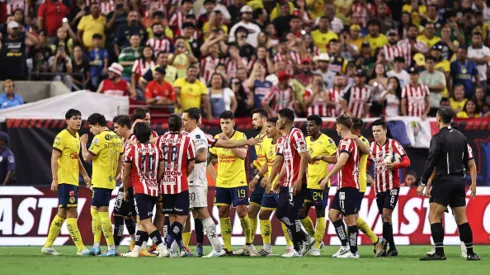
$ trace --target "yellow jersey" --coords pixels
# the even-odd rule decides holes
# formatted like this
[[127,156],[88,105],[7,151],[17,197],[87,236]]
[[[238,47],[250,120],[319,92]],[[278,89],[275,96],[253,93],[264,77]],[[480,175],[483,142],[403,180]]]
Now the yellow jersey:
[[[378,49],[389,43],[388,38],[383,34],[379,34],[379,36],[375,38],[370,35],[368,35],[363,39],[367,42],[368,42],[373,52],[374,52]],[[360,52],[360,47],[359,50]]]
[[463,100],[459,102],[457,101],[456,101],[453,97],[449,98],[451,110],[452,109],[454,110],[456,114],[463,111],[464,106],[466,103],[468,99],[464,98]]
[[[268,169],[267,174],[263,175],[265,176],[269,176],[270,172],[272,171],[272,167],[274,162],[276,158],[276,155],[277,139],[274,143],[272,139],[268,139],[267,142],[265,139],[263,142],[263,150],[265,153]],[[271,189],[277,181],[279,177],[277,175],[274,181],[271,185]]]
[[428,39],[424,34],[417,36],[417,40],[419,40],[425,43],[428,49],[431,49],[433,45],[437,44],[441,39],[439,37],[435,36],[431,39]]
[[[271,140],[265,136],[262,142],[255,145],[255,149],[257,157],[257,159],[253,161],[253,163],[256,168],[259,172],[266,163],[266,159],[265,152],[263,146],[263,145],[267,140]],[[259,133],[256,137],[256,138],[260,137],[260,135]]]
[[[369,157],[369,154],[362,154],[360,159],[359,178],[359,192],[365,193],[364,192],[366,191],[367,181],[367,161]],[[361,141],[367,146],[370,147],[370,143],[369,142],[364,136],[360,136]]]
[[208,93],[207,87],[199,80],[197,80],[193,83],[187,82],[185,78],[178,78],[173,84],[173,88],[180,88],[180,93],[179,97],[182,108],[184,110],[195,107],[201,109],[201,95],[207,95]]
[[82,41],[85,46],[90,49],[93,48],[93,40],[92,38],[94,34],[99,34],[103,36],[103,45],[105,42],[105,28],[107,21],[105,15],[100,15],[96,20],[92,15],[88,14],[90,15],[83,16],[80,21],[77,27],[78,30],[83,31]]
[[[322,133],[318,139],[312,142],[311,136],[306,137],[306,141],[307,147],[312,158],[318,156],[330,156],[335,154],[337,150],[337,147],[335,143],[331,138],[326,135]],[[319,184],[328,174],[328,163],[321,160],[308,164],[307,181],[307,188],[310,189],[320,190],[320,186]],[[330,187],[330,180],[327,185]]]
[[58,160],[58,172],[57,170],[58,182],[60,184],[67,184],[77,186],[79,185],[79,162],[80,142],[80,138],[78,132],[74,137],[66,128],[56,135],[53,145],[53,149],[58,151],[62,154]]
[[339,39],[337,34],[336,33],[332,31],[328,31],[327,33],[321,33],[320,30],[316,30],[311,33],[315,46],[322,52],[326,52],[328,43],[333,39]]
[[[231,149],[213,147],[208,150],[212,155],[217,156],[218,160],[218,167],[216,183],[216,187],[227,188],[232,188],[246,186],[248,185],[245,170],[245,160],[239,158],[235,156]],[[235,131],[229,139],[232,140],[246,140],[247,138],[243,132]],[[216,135],[215,138],[219,140],[219,135]]]
[[120,156],[123,152],[122,142],[118,135],[112,131],[108,130],[105,130],[94,137],[88,152],[93,155],[92,182],[94,188],[114,189],[116,186],[116,181],[118,161]]
[[306,0],[306,3],[309,8],[309,10],[308,12],[311,16],[313,20],[316,20],[317,18],[322,16],[325,15],[324,10],[324,6],[326,5],[326,1],[324,0]]

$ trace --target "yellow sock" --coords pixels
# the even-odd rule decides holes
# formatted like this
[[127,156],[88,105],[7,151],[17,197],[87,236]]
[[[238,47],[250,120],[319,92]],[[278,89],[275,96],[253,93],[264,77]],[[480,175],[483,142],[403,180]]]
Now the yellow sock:
[[271,221],[268,219],[264,220],[260,220],[260,226],[262,239],[264,246],[269,245],[271,245]]
[[188,247],[190,242],[191,236],[191,232],[183,232],[182,235],[183,242],[186,247]]
[[91,208],[92,224],[92,232],[94,236],[94,245],[100,245],[101,239],[101,221],[99,216],[97,210]]
[[288,232],[288,228],[287,227],[284,223],[281,222],[282,229],[286,240],[286,245],[288,246],[292,246],[294,245],[292,241]]
[[326,228],[326,222],[325,217],[321,217],[316,219],[316,231],[314,236],[315,238],[315,247],[319,249],[321,247],[321,243],[323,240]]
[[313,222],[309,216],[307,216],[307,217],[301,220],[302,225],[304,226],[306,231],[309,234],[307,235],[313,236],[315,235],[315,231]]
[[220,225],[221,233],[223,241],[224,247],[227,251],[232,251],[231,241],[232,233],[232,227],[231,222],[229,217],[227,218],[220,218]]
[[253,242],[253,238],[250,221],[250,220],[247,214],[247,216],[243,218],[240,218],[241,225],[245,236],[246,238],[246,244],[252,244]]
[[85,244],[84,246],[83,241],[78,227],[77,220],[76,218],[67,218],[66,223],[67,221],[67,227],[72,240],[76,246],[78,251],[81,251],[85,249]]
[[102,231],[106,240],[107,246],[108,244],[109,249],[115,249],[112,226],[111,220],[108,212],[98,212],[98,214],[100,218]]
[[49,229],[49,233],[45,244],[44,246],[47,247],[52,247],[54,242],[59,234],[62,226],[65,220],[57,215],[56,215],[52,221]]
[[378,237],[371,229],[363,219],[359,217],[356,221],[358,227],[361,232],[368,236],[373,243],[374,244],[378,242]]
[[255,235],[257,231],[258,221],[256,217],[254,218],[250,218],[249,216],[250,224],[251,231],[252,237],[252,242],[253,242]]

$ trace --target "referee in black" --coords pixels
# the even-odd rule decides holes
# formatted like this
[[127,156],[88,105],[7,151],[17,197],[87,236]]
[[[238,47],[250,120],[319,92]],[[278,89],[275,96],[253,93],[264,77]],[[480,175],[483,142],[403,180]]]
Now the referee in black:
[[436,119],[440,129],[439,133],[432,137],[428,157],[418,190],[419,194],[423,194],[424,189],[433,172],[435,173],[430,194],[430,208],[429,221],[431,225],[431,231],[436,250],[435,254],[422,257],[420,261],[446,260],[443,244],[444,234],[444,229],[442,225],[442,217],[448,206],[452,208],[458,227],[461,241],[465,243],[468,261],[476,261],[481,259],[473,252],[473,240],[472,231],[466,217],[465,184],[466,171],[469,170],[472,182],[471,189],[471,197],[474,197],[476,190],[476,166],[472,154],[471,149],[468,145],[465,137],[461,132],[451,127],[450,123],[454,114],[450,107],[441,107],[437,113]]

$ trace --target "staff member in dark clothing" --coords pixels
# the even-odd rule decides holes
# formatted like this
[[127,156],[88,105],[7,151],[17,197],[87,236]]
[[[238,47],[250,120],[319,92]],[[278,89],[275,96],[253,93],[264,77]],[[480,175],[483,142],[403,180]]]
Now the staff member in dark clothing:
[[429,221],[431,225],[431,231],[436,250],[435,254],[422,257],[420,261],[446,260],[443,247],[444,231],[442,224],[442,217],[448,205],[452,208],[460,234],[460,238],[465,244],[467,251],[467,260],[472,261],[481,260],[473,251],[473,240],[472,231],[466,217],[465,184],[465,175],[468,168],[472,180],[471,191],[471,197],[474,198],[476,191],[476,167],[471,150],[468,145],[465,136],[460,132],[450,126],[451,121],[454,114],[450,107],[441,107],[438,111],[436,117],[440,130],[431,140],[428,158],[425,165],[425,169],[421,179],[420,185],[417,190],[422,196],[425,186],[434,171],[435,176],[430,195],[430,208]]

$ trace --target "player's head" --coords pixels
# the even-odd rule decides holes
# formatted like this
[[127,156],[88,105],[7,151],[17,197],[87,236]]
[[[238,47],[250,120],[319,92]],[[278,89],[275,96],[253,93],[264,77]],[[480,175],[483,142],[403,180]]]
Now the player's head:
[[252,111],[252,125],[253,125],[255,129],[260,131],[263,128],[267,121],[269,114],[267,110],[263,108],[257,108]]
[[150,124],[151,120],[151,113],[148,109],[144,108],[137,108],[133,113],[133,123],[140,122],[145,122],[149,124]]
[[278,117],[272,117],[268,119],[267,126],[267,136],[268,138],[272,138],[277,136],[279,135],[279,131],[276,126],[277,120],[278,122]]
[[338,134],[338,135],[342,137],[342,133],[348,131],[349,133],[352,126],[352,121],[350,117],[345,115],[342,115],[336,118],[336,130]]
[[234,116],[233,112],[229,111],[225,111],[220,114],[220,123],[221,129],[224,134],[229,135],[233,132],[235,124],[234,120]]
[[374,140],[379,143],[384,143],[385,139],[386,141],[387,131],[387,127],[386,122],[382,119],[376,119],[372,124],[372,128]]
[[277,125],[280,128],[278,129],[284,130],[286,125],[291,125],[294,123],[295,115],[294,111],[290,109],[286,108],[279,110],[279,113]]
[[82,121],[82,116],[80,111],[75,109],[70,109],[66,112],[65,116],[67,127],[71,130],[77,131],[80,130]]
[[198,127],[199,122],[201,117],[200,112],[198,108],[189,108],[183,112],[182,117],[183,125],[183,129],[187,132],[191,132],[194,128]]
[[129,131],[131,131],[131,120],[129,116],[127,115],[118,115],[113,119],[114,127],[115,132],[121,137],[126,137],[126,133]]
[[147,123],[143,122],[137,122],[134,126],[134,134],[139,142],[141,143],[145,143],[149,142],[150,139],[152,134],[152,131],[150,127]]
[[437,123],[438,121],[439,125],[446,125],[450,124],[452,119],[454,115],[454,113],[450,107],[440,107],[437,113],[436,117]]
[[318,115],[311,115],[307,117],[307,125],[306,123],[307,135],[310,136],[316,136],[320,134],[322,123],[323,122],[321,117]]
[[172,114],[169,118],[168,121],[168,125],[170,133],[171,132],[181,132],[182,128],[182,119],[180,115],[176,114]]
[[364,123],[361,118],[354,118],[350,119],[352,120],[351,132],[356,135],[359,136],[361,135],[361,131],[363,127]]
[[104,116],[104,115],[98,113],[94,113],[90,115],[87,120],[90,128],[90,132],[94,135],[96,135],[100,133],[107,128],[107,122]]

